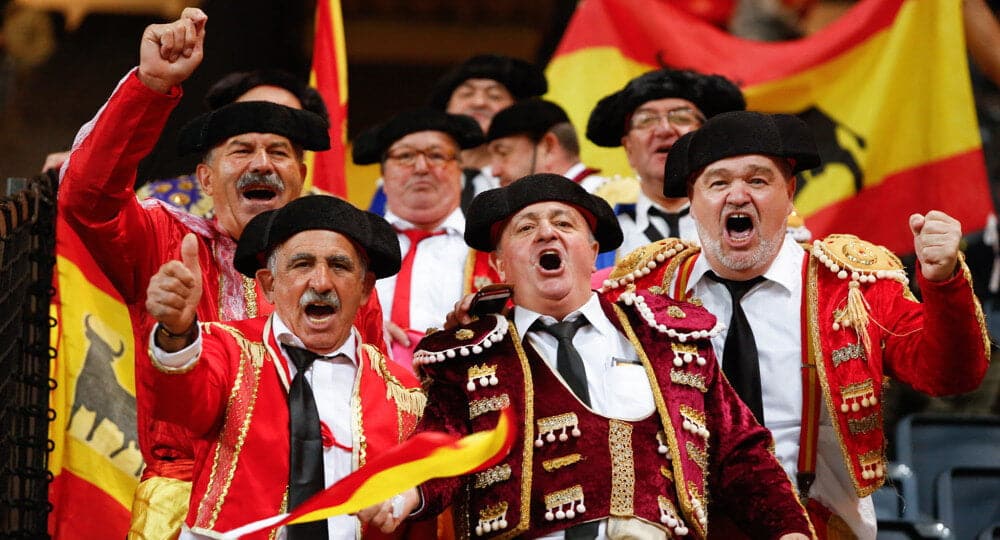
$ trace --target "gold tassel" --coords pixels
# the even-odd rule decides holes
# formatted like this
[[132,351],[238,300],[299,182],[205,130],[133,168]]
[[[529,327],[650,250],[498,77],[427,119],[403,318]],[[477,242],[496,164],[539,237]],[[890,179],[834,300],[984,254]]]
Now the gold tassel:
[[872,348],[870,337],[867,331],[867,327],[869,322],[869,317],[866,300],[860,290],[860,283],[852,280],[849,285],[849,290],[846,309],[835,321],[845,326],[851,326],[859,337],[863,346],[867,356],[871,358]]
[[421,388],[407,388],[394,376],[385,364],[386,360],[378,349],[368,344],[363,344],[362,347],[367,355],[372,369],[382,377],[386,384],[386,398],[394,401],[399,409],[416,417],[420,418],[426,405],[426,397]]

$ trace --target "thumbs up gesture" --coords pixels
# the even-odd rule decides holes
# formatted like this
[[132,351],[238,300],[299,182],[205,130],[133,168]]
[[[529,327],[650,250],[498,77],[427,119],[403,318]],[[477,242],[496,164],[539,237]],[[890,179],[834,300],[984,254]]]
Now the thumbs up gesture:
[[194,233],[188,233],[182,240],[180,260],[171,260],[161,266],[159,270],[151,279],[147,290],[146,309],[170,334],[185,334],[195,324],[196,310],[202,294],[202,274],[198,257],[198,242]]
[[915,253],[920,263],[921,272],[928,281],[944,281],[953,276],[957,265],[959,248],[961,237],[961,226],[959,222],[950,216],[934,209],[925,215],[914,214],[909,217],[909,225],[914,238],[914,245]]

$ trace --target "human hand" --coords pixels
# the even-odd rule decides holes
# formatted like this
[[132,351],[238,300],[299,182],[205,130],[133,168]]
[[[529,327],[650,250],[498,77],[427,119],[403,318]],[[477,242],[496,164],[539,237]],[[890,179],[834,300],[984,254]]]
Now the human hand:
[[411,347],[411,341],[405,330],[391,321],[392,320],[385,320],[384,326],[386,335],[386,340],[390,347],[395,343],[397,343],[405,347]]
[[377,527],[382,533],[393,533],[399,526],[420,504],[420,494],[416,487],[379,504],[374,505],[360,511],[356,514],[359,520],[363,523],[373,527]]
[[459,300],[455,305],[453,309],[446,317],[444,329],[448,330],[471,323],[476,319],[470,313],[472,302],[475,297],[475,293],[470,293]]
[[60,169],[65,161],[67,160],[71,152],[69,151],[63,151],[59,152],[49,153],[46,157],[42,167],[41,172],[44,173],[51,169]]
[[909,224],[914,237],[914,248],[924,276],[928,281],[941,281],[951,278],[954,274],[958,259],[959,245],[961,238],[961,226],[959,222],[950,216],[940,211],[933,210],[924,215],[916,214],[910,215]]
[[196,317],[196,309],[202,294],[202,277],[198,255],[198,244],[196,236],[189,232],[182,240],[180,260],[171,260],[161,266],[159,270],[151,279],[147,289],[146,310],[171,334],[184,334],[194,325]]
[[179,19],[171,23],[149,25],[144,31],[140,46],[140,63],[137,76],[146,86],[161,93],[168,93],[170,89],[186,80],[194,71],[202,61],[207,16],[201,9],[189,7],[184,9]]

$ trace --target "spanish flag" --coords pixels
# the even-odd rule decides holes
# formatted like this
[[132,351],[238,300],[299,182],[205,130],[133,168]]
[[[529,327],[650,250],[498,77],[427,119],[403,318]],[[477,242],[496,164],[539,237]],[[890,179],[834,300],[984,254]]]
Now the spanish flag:
[[51,342],[58,352],[51,366],[51,378],[57,382],[50,395],[50,406],[55,412],[55,420],[50,423],[49,437],[54,443],[49,459],[49,469],[55,477],[48,492],[53,511],[49,514],[49,534],[61,540],[108,538],[124,538],[129,528],[131,502],[143,463],[137,441],[134,375],[134,344],[128,310],[73,231],[62,219],[57,219],[57,257],[55,283],[57,294],[53,299],[51,313],[58,325],[52,329]]
[[302,503],[291,512],[270,517],[239,527],[224,534],[222,539],[234,539],[263,529],[326,519],[333,516],[354,513],[387,500],[430,479],[458,476],[481,470],[496,464],[510,452],[517,432],[512,413],[505,409],[500,412],[497,425],[494,429],[461,437],[439,432],[423,432],[388,450],[349,475]]
[[[863,0],[824,30],[800,40],[776,43],[755,42],[734,37],[660,0],[582,0],[546,73],[551,87],[547,97],[563,105],[576,127],[584,126],[595,103],[641,73],[660,67],[683,68],[726,76],[741,86],[751,110],[797,114],[814,129],[824,165],[800,176],[795,206],[815,236],[850,232],[904,254],[913,250],[907,219],[910,213],[939,209],[960,220],[965,231],[981,229],[992,209],[968,72],[960,0]],[[582,147],[584,161],[610,174],[633,175],[621,148],[599,148],[584,140]]]
[[350,189],[345,177],[345,158],[348,90],[347,81],[347,62],[340,0],[316,0],[315,29],[312,64],[309,84],[318,90],[325,102],[329,115],[329,133],[331,146],[329,150],[317,153],[310,152],[306,158],[308,169],[305,188],[313,187],[329,194],[348,199],[350,195]]

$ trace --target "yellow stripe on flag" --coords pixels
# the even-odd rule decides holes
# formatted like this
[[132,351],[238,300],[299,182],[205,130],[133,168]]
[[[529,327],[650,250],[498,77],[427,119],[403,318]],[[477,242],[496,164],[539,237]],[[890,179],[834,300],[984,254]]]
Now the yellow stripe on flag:
[[[59,325],[53,329],[53,343],[58,343],[57,357],[52,365],[51,376],[58,384],[49,397],[57,419],[50,426],[50,438],[56,443],[49,462],[51,472],[58,475],[65,469],[102,490],[126,508],[130,506],[143,461],[136,442],[134,370],[134,344],[128,312],[123,303],[92,284],[82,270],[67,257],[57,256],[57,277],[60,294]],[[114,380],[96,379],[95,374],[110,374]],[[62,500],[71,498],[64,494]]]
[[269,517],[226,532],[221,538],[232,539],[266,528],[325,519],[333,516],[353,513],[388,500],[394,496],[431,479],[464,475],[489,466],[497,462],[510,452],[516,433],[511,411],[504,409],[500,414],[497,426],[492,430],[474,433],[461,438],[443,433],[431,432],[420,433],[391,449],[326,489],[304,502],[290,514]]

